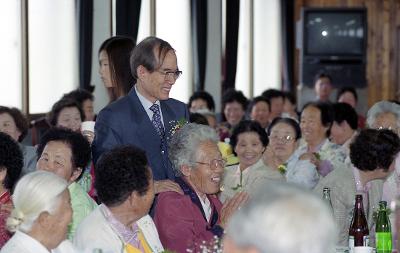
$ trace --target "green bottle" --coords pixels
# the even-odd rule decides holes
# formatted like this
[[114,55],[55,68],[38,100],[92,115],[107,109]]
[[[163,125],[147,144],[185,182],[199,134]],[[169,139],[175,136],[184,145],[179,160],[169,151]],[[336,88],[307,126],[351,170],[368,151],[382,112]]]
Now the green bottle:
[[385,201],[380,201],[379,204],[378,217],[377,215],[376,227],[375,232],[376,230],[376,252],[379,253],[391,253],[392,251],[392,237],[390,220],[389,219],[386,206],[387,206],[387,202]]

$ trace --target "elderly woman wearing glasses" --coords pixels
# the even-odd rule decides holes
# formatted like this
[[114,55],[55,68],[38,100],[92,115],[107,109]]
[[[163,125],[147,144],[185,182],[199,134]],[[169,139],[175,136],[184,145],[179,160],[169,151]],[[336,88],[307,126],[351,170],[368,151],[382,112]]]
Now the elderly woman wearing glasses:
[[187,249],[192,249],[196,250],[204,241],[207,242],[213,240],[214,236],[220,237],[222,235],[224,226],[231,215],[239,206],[247,200],[247,194],[243,193],[238,194],[222,205],[215,194],[219,192],[220,186],[222,180],[225,162],[222,158],[217,146],[218,138],[215,130],[207,126],[190,123],[180,128],[173,136],[169,145],[169,156],[175,171],[178,176],[176,180],[184,193],[183,195],[172,191],[159,193],[157,201],[154,220],[162,243],[164,248],[181,253],[185,253]]
[[264,161],[269,167],[279,171],[279,172],[285,176],[288,182],[303,186],[307,188],[313,188],[317,183],[319,179],[319,176],[314,164],[306,157],[300,159],[298,156],[293,155],[295,151],[298,147],[301,136],[301,130],[299,124],[293,118],[284,118],[278,117],[273,120],[269,126],[268,131],[270,142],[268,148],[264,156]]
[[239,123],[235,128],[231,137],[231,144],[239,160],[239,164],[226,167],[223,183],[224,185],[224,190],[220,196],[221,201],[231,198],[237,191],[245,191],[251,196],[257,191],[258,187],[272,180],[284,181],[284,177],[278,170],[274,170],[264,164],[262,157],[268,143],[269,142],[268,137],[263,127],[258,122],[245,120]]

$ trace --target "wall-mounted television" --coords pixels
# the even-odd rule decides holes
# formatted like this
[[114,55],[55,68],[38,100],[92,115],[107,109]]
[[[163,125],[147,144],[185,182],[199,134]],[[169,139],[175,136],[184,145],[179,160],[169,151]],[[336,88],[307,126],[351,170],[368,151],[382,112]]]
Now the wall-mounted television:
[[367,24],[366,9],[356,8],[304,8],[302,13],[303,29],[303,56],[335,56],[364,57],[367,44]]

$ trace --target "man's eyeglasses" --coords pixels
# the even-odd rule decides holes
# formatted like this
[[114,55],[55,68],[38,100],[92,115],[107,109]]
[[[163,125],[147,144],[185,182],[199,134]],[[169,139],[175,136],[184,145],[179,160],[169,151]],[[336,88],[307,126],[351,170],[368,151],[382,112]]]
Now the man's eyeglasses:
[[285,143],[288,143],[292,141],[293,139],[294,141],[294,137],[290,136],[291,135],[281,136],[276,135],[272,135],[268,137],[270,138],[270,139],[274,141],[281,141]]
[[164,79],[167,79],[168,77],[169,81],[172,77],[175,81],[176,80],[181,76],[183,72],[179,70],[173,71],[164,71],[158,70],[156,71],[163,75],[164,75]]
[[212,160],[208,163],[204,162],[200,162],[196,161],[196,163],[204,165],[210,165],[208,166],[212,169],[217,169],[219,167],[224,168],[226,164],[226,160],[222,159],[214,159]]

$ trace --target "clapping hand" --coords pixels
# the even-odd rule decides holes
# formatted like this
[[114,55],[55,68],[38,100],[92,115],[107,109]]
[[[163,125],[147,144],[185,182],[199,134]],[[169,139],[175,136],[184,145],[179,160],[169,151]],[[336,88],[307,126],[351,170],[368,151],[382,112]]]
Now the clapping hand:
[[221,222],[219,225],[223,228],[224,228],[226,224],[234,213],[235,211],[239,210],[242,205],[249,200],[249,195],[245,192],[238,192],[230,199],[226,200],[222,207],[221,212],[221,216],[220,218]]

